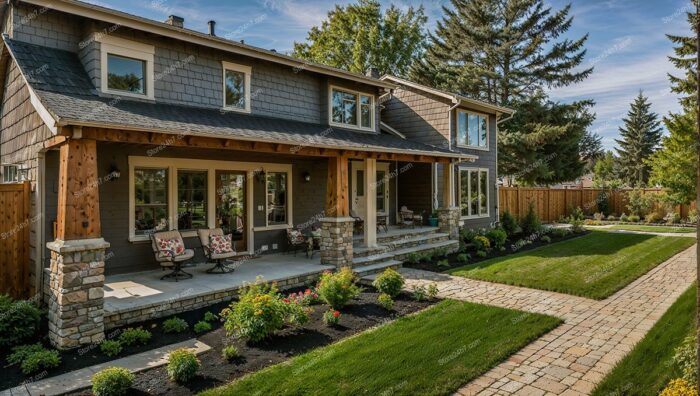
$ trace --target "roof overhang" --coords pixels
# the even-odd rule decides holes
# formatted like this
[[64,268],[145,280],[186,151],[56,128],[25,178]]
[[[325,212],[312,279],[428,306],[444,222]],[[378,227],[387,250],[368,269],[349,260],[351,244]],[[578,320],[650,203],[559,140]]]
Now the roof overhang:
[[412,88],[416,89],[438,96],[451,100],[453,104],[469,106],[477,106],[492,111],[497,114],[504,114],[513,115],[515,110],[508,108],[483,101],[465,97],[461,95],[451,93],[436,89],[404,79],[391,75],[384,75],[379,79],[386,81],[390,81],[400,85],[408,86]]
[[299,71],[308,70],[308,71],[353,81],[391,90],[397,86],[393,83],[350,72],[324,65],[298,59],[272,51],[248,45],[188,29],[176,27],[163,22],[159,22],[138,16],[96,5],[74,0],[21,0],[25,3],[66,13],[109,23],[184,41],[195,44],[220,50],[234,53],[289,66]]

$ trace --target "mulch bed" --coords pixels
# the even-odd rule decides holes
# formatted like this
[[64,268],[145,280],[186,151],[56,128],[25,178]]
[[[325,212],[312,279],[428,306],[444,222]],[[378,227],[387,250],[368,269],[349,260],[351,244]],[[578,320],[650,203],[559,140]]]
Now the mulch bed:
[[[426,262],[412,263],[406,262],[402,263],[404,267],[430,271],[435,272],[445,272],[455,268],[461,267],[478,263],[487,260],[498,257],[506,256],[553,244],[559,242],[583,236],[588,234],[592,231],[585,230],[579,233],[573,233],[560,238],[556,237],[551,233],[547,234],[551,239],[550,243],[543,242],[541,239],[536,239],[530,244],[519,245],[517,237],[514,241],[507,240],[505,250],[501,251],[493,248],[485,257],[477,257],[474,251],[468,251],[471,257],[467,264],[457,261],[458,253],[449,254],[446,258],[434,258],[430,261]],[[448,261],[449,267],[436,265],[438,262],[445,259]]]
[[[229,362],[221,357],[221,349],[229,342],[221,323],[215,323],[212,331],[196,337],[201,341],[210,346],[211,350],[199,355],[202,366],[197,376],[189,383],[182,385],[170,381],[167,376],[165,366],[138,373],[133,387],[128,395],[190,395],[209,388],[225,384],[241,376],[289,359],[294,356],[337,341],[381,324],[426,308],[438,301],[414,301],[409,294],[402,294],[396,298],[393,312],[387,311],[376,303],[378,293],[368,286],[358,298],[343,308],[340,323],[337,327],[327,327],[322,320],[322,315],[329,308],[324,304],[312,306],[313,311],[307,324],[301,328],[284,330],[268,340],[253,344],[246,343],[243,339],[232,342],[237,348],[241,358]],[[195,337],[193,333],[181,334],[167,342],[159,339],[166,336],[160,332],[159,327],[151,329],[154,336],[145,350]],[[217,313],[227,304],[220,304],[215,306],[177,315],[190,323],[190,327],[201,318],[207,310]],[[87,354],[89,360],[95,356],[103,358],[99,361],[93,360],[82,367],[109,360],[97,350]],[[160,321],[144,322],[144,328],[149,328]],[[92,394],[88,389],[71,395],[87,395]],[[127,355],[123,353],[119,357]]]

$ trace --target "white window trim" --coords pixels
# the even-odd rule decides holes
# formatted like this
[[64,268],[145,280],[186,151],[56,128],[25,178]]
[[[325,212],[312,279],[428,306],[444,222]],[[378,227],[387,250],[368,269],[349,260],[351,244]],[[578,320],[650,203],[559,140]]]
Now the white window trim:
[[[470,110],[460,109],[456,109],[457,115],[455,118],[455,141],[457,147],[475,150],[485,151],[489,151],[490,139],[490,118],[488,114],[478,112]],[[459,140],[459,113],[464,113],[468,115],[475,115],[483,117],[486,119],[486,146],[475,146],[467,144],[461,143]],[[467,143],[468,141],[468,136],[469,132],[467,129]]]
[[[254,237],[254,231],[261,231],[285,229],[293,227],[293,173],[291,164],[244,162],[187,159],[134,156],[129,156],[129,242],[135,242],[150,241],[149,235],[135,235],[135,196],[134,174],[135,168],[163,168],[168,169],[168,230],[177,230],[177,222],[172,220],[177,219],[177,170],[208,170],[207,207],[207,219],[209,228],[214,228],[216,223],[216,170],[233,171],[241,171],[246,172],[246,189],[247,235],[248,253],[253,253],[255,248]],[[254,217],[255,211],[253,190],[256,179],[254,174],[261,169],[272,172],[286,172],[288,181],[287,200],[287,224],[268,226],[254,227]],[[197,235],[196,230],[182,232],[183,237],[193,237]],[[267,210],[267,197],[265,210]]]
[[[276,224],[270,225],[267,211],[269,207],[269,197],[267,191],[267,181],[268,173],[285,173],[285,171],[282,171],[265,169],[265,186],[264,190],[265,200],[265,226],[255,227],[255,231],[286,229],[292,227],[289,217],[286,224]],[[289,209],[290,201],[289,201],[291,190],[291,172],[287,172],[286,187],[285,185],[287,195],[286,200],[285,208],[287,212],[287,217],[289,214]]]
[[[16,183],[20,182],[20,166],[15,164],[2,164],[1,170],[2,172],[2,183]],[[13,168],[15,173],[15,179],[11,180],[9,178],[8,169],[11,169],[9,168]]]
[[[458,203],[461,212],[462,202],[462,198],[461,171],[474,171],[479,172],[479,183],[481,183],[480,172],[486,172],[486,181],[487,185],[486,192],[486,214],[471,215],[467,216],[461,215],[462,220],[470,219],[485,218],[490,217],[490,205],[489,200],[491,195],[489,186],[490,184],[490,173],[488,168],[480,168],[476,167],[460,166],[458,169],[458,178],[457,188],[459,193],[458,196],[459,200]],[[468,188],[468,195],[467,200],[470,201],[471,199],[471,188]],[[481,187],[479,184],[478,189],[480,193]],[[479,206],[480,211],[481,206]]]
[[[154,61],[155,47],[151,45],[141,43],[103,34],[95,34],[95,41],[100,42],[101,58],[101,92],[121,96],[140,98],[155,100],[154,85]],[[108,54],[126,57],[141,60],[146,62],[146,68],[144,77],[145,81],[145,94],[133,93],[124,91],[108,89]]]
[[[341,128],[365,131],[369,131],[376,132],[375,122],[376,123],[375,95],[368,93],[354,90],[334,85],[329,85],[328,94],[328,119],[329,125]],[[356,113],[357,125],[338,123],[333,121],[333,89],[356,95],[357,99]],[[361,127],[361,114],[360,95],[366,96],[371,98],[370,127]]]
[[[243,65],[222,61],[222,110],[246,113],[251,113],[251,83],[252,67],[250,66]],[[228,70],[243,73],[245,76],[244,88],[245,102],[244,108],[226,105],[226,71]]]

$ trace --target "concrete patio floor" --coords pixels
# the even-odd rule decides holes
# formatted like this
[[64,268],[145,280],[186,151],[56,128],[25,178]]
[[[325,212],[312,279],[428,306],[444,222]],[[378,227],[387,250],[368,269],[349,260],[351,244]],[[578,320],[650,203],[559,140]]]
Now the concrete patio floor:
[[233,295],[235,290],[247,283],[255,282],[258,277],[267,282],[277,282],[292,285],[297,281],[333,268],[333,266],[321,265],[318,253],[311,260],[300,252],[296,257],[292,254],[267,255],[245,261],[233,272],[225,274],[209,274],[204,272],[214,264],[199,264],[183,269],[194,277],[177,282],[159,279],[167,272],[158,270],[106,276],[104,288],[104,308],[106,317],[152,307],[168,307],[179,301],[189,300],[204,302],[209,299],[221,299],[213,295],[229,294]]

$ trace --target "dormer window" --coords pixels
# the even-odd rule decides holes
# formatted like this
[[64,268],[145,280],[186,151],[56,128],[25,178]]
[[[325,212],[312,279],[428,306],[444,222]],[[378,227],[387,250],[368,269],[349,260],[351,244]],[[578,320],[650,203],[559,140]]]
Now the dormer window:
[[153,46],[112,36],[95,34],[95,41],[100,42],[101,62],[101,92],[123,96],[138,97],[148,99],[154,99],[154,58],[155,50]]
[[250,93],[251,67],[227,62],[223,62],[223,83],[224,101],[223,105],[224,109],[229,110],[245,112],[250,112],[250,102],[251,98]]
[[374,124],[374,96],[369,94],[334,87],[330,87],[330,105],[329,124],[340,127],[375,131]]

